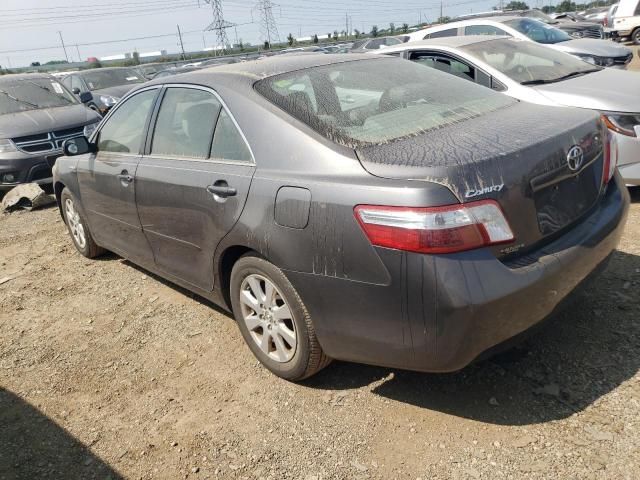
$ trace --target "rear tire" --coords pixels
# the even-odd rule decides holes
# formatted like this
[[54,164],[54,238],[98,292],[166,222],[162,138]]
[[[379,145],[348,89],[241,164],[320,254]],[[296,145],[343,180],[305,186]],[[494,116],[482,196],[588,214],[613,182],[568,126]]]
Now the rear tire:
[[61,194],[61,203],[64,219],[75,247],[82,255],[90,259],[98,257],[106,252],[103,248],[97,245],[94,241],[85,218],[79,207],[78,203],[70,191],[65,187]]
[[636,28],[636,30],[632,32],[631,39],[635,45],[640,45],[640,28]]
[[290,381],[300,381],[313,375],[328,365],[332,360],[324,354],[316,337],[314,328],[309,314],[297,292],[281,270],[269,262],[256,256],[248,254],[240,258],[234,266],[231,275],[230,290],[233,312],[245,341],[256,358],[275,375]]

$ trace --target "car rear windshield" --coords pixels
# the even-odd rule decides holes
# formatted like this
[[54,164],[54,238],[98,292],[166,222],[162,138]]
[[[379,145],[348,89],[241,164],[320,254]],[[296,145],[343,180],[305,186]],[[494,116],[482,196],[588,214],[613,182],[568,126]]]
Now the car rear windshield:
[[525,84],[546,83],[560,80],[581,74],[587,74],[601,69],[563,52],[557,51],[533,42],[510,39],[495,39],[462,46],[461,49],[467,52],[474,57],[488,64],[518,83]]
[[7,78],[0,80],[0,115],[32,110],[65,106],[72,105],[77,103],[76,98],[56,80],[52,78],[24,78],[17,80]]
[[88,86],[91,91],[122,85],[135,84],[144,82],[142,75],[131,69],[120,69],[116,70],[98,70],[86,73],[83,74],[83,77]]
[[326,137],[338,143],[351,147],[385,143],[468,120],[513,104],[515,100],[465,80],[400,59],[388,58],[352,61],[305,69],[267,78],[256,83],[255,87],[258,92],[273,103]]

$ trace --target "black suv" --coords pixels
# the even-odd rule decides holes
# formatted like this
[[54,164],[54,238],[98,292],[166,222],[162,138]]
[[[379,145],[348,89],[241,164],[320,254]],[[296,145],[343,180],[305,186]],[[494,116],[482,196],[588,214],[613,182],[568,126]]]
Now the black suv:
[[[101,117],[76,99],[66,88],[53,77],[41,74],[0,75],[0,192],[8,190],[21,183],[35,182],[42,184],[52,183],[52,167],[56,160],[62,153],[62,144],[67,139],[90,134],[95,128]],[[88,93],[82,96],[82,102],[87,103],[92,100],[92,95]]]

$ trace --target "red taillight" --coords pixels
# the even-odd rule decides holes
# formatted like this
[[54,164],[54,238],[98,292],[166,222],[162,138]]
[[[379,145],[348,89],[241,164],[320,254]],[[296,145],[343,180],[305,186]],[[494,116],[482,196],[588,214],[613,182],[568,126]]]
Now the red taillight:
[[604,186],[613,178],[617,166],[618,156],[617,142],[607,127],[607,121],[604,122],[602,137],[603,135],[603,156],[604,156],[602,180]]
[[450,253],[468,250],[490,245],[510,242],[515,238],[497,202],[490,200],[476,202],[439,207],[397,207],[360,205],[355,208],[355,216],[372,244],[377,246],[422,253]]

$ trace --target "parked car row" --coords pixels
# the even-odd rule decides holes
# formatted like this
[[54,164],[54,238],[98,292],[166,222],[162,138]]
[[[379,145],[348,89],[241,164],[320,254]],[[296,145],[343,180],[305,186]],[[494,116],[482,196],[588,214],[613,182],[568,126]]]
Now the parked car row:
[[401,54],[403,58],[434,68],[503,93],[513,98],[536,104],[598,110],[608,128],[614,148],[612,153],[626,182],[632,185],[640,185],[640,73],[595,66],[560,51],[553,50],[536,43],[503,36],[472,35],[470,36],[448,37],[404,44],[377,52],[389,55]]
[[527,41],[543,44],[555,49],[578,57],[585,61],[596,65],[619,68],[626,68],[633,58],[633,52],[626,47],[607,40],[588,38],[574,38],[564,31],[553,26],[536,19],[524,16],[511,16],[501,15],[492,17],[486,16],[460,21],[429,28],[415,32],[410,35],[410,41],[414,41],[455,36],[474,35],[496,35],[507,36]]

